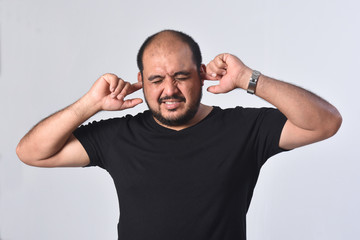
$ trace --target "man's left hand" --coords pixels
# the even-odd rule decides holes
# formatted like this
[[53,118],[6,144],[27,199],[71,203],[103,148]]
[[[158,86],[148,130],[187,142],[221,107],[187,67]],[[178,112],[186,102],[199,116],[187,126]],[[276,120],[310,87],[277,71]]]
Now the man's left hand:
[[223,53],[218,55],[211,61],[207,64],[206,69],[206,73],[204,78],[208,80],[217,80],[219,81],[218,85],[210,86],[207,90],[212,93],[217,94],[222,93],[226,93],[236,88],[247,89],[252,70],[243,63],[240,59],[233,55],[227,53]]

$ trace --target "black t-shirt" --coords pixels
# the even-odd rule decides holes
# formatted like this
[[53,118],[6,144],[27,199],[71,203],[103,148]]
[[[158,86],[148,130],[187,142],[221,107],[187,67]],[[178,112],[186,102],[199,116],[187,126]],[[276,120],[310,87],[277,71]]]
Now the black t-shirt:
[[90,166],[98,166],[106,169],[113,178],[119,199],[120,215],[118,230],[119,240],[143,240],[147,239],[158,240],[223,240],[246,239],[246,215],[261,166],[273,155],[282,151],[278,146],[281,132],[287,117],[274,108],[245,108],[239,107],[223,110],[215,106],[211,113],[198,124],[180,131],[171,130],[156,123],[149,111],[130,116],[94,122],[79,128],[74,133],[86,150],[90,158]]

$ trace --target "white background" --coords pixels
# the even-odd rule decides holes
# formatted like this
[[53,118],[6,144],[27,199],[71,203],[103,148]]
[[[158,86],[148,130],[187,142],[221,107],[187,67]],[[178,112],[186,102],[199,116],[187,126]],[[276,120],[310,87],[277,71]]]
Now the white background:
[[[205,64],[217,54],[223,52],[234,53],[249,66],[267,75],[299,85],[316,93],[335,105],[343,116],[343,124],[337,135],[326,141],[275,156],[263,167],[248,215],[248,240],[352,240],[359,239],[360,203],[359,123],[360,117],[359,105],[360,3],[355,0],[301,0],[209,1],[197,2],[192,0],[172,1],[167,0],[135,1],[74,0],[70,1],[32,0],[0,0],[0,107],[0,240],[97,239],[116,239],[116,227],[119,213],[116,193],[112,180],[105,170],[98,168],[82,168],[43,169],[26,166],[16,158],[15,148],[21,137],[41,119],[75,101],[85,93],[99,76],[107,72],[112,72],[131,82],[136,82],[136,55],[138,49],[147,36],[167,28],[181,30],[193,36],[202,49]],[[248,106],[269,106],[264,101],[239,90],[225,95],[214,95],[204,91],[203,103],[227,108],[237,105]],[[147,108],[143,104],[131,110],[98,114],[93,118],[98,119],[138,112]]]

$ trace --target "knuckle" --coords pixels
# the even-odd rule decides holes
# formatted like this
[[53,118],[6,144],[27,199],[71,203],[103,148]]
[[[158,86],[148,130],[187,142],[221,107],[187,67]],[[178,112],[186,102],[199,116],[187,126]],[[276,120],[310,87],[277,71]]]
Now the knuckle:
[[219,57],[216,62],[216,65],[219,67],[223,65],[223,62]]
[[215,67],[215,63],[213,62],[212,62],[210,63],[209,64],[208,68],[209,70],[213,70],[217,67]]
[[124,82],[122,86],[122,92],[128,91],[127,90],[129,87],[129,83],[128,82]]
[[122,86],[121,82],[117,82],[116,89],[119,90],[123,87]]
[[112,73],[105,73],[103,76],[103,77],[111,79],[116,78],[118,77],[114,74]]

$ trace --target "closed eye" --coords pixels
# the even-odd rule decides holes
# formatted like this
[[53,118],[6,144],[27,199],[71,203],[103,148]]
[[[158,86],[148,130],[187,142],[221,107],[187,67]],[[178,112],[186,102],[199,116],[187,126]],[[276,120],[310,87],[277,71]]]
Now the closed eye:
[[175,81],[176,80],[183,81],[189,79],[191,74],[190,72],[186,71],[181,71],[174,74]]
[[151,83],[155,84],[159,84],[163,81],[164,77],[160,75],[153,75],[148,78],[148,79]]
[[160,80],[164,78],[164,76],[158,75],[150,75],[152,76],[148,77],[148,80],[152,82],[152,81],[156,81]]
[[150,82],[154,84],[158,84],[162,83],[163,80],[161,78],[160,80],[157,80]]
[[176,77],[175,80],[182,81],[189,79],[189,77]]

